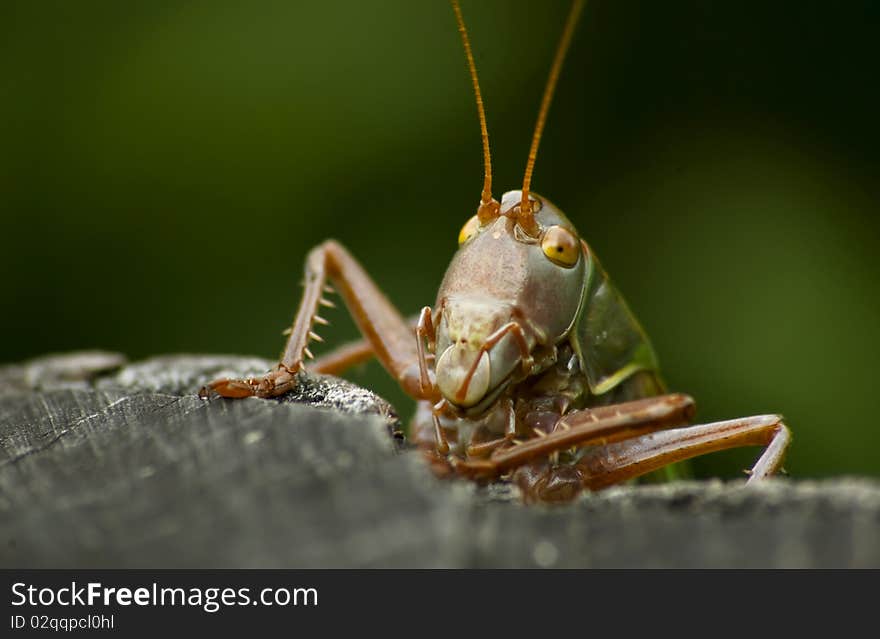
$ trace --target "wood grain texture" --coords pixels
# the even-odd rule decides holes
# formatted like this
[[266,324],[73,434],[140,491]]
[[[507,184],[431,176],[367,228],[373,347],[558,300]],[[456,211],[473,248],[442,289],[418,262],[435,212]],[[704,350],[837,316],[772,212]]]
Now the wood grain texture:
[[[479,488],[465,481],[437,481],[414,452],[399,452],[388,432],[397,424],[392,408],[372,393],[333,378],[309,378],[286,400],[199,400],[198,385],[219,374],[253,374],[270,367],[264,360],[227,357],[169,356],[132,364],[106,354],[106,359],[71,355],[0,368],[0,564],[4,567],[367,567],[816,566],[880,566],[880,483],[865,479],[810,481],[775,480],[747,490],[740,482],[693,482],[663,486],[613,488],[562,507],[522,507],[510,486]],[[75,357],[86,363],[77,371]]]

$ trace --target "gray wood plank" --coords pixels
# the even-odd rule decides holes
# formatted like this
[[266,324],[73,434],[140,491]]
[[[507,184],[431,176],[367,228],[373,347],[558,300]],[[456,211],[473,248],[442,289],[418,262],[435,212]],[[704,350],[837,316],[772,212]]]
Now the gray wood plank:
[[522,506],[510,486],[477,487],[466,481],[436,481],[415,452],[399,451],[389,433],[397,424],[393,409],[374,394],[334,378],[309,378],[286,400],[200,400],[195,394],[201,383],[221,373],[255,373],[270,367],[265,360],[212,356],[168,356],[130,364],[110,353],[99,357],[72,354],[0,368],[0,565],[7,567],[381,567],[836,566],[880,566],[880,483],[857,478],[816,481],[773,480],[757,488],[717,481],[609,489],[561,507]]

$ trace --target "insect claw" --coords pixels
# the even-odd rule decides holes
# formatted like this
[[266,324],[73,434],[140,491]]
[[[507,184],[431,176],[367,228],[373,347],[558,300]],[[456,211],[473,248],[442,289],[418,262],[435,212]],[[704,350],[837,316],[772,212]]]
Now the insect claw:
[[309,331],[308,336],[310,339],[316,341],[320,343],[324,342],[324,340],[321,336],[316,333],[312,331]]
[[330,324],[330,322],[326,319],[320,316],[316,315],[313,317],[313,321],[318,324],[325,325],[325,326]]

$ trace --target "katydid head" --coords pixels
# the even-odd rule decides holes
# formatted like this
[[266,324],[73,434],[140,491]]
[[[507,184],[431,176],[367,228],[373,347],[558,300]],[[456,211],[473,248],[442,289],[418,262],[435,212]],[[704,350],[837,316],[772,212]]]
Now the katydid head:
[[462,41],[476,100],[483,144],[484,178],[480,204],[476,214],[463,226],[459,238],[460,248],[450,264],[438,294],[435,342],[435,370],[437,385],[445,400],[473,415],[487,409],[517,375],[526,376],[555,359],[555,346],[566,337],[577,317],[585,287],[588,253],[571,224],[557,208],[529,191],[538,146],[554,88],[584,0],[574,0],[544,91],[521,190],[506,193],[499,204],[491,195],[492,174],[487,125],[473,55],[458,0],[451,0]]
[[552,353],[553,347],[566,338],[577,316],[583,295],[589,263],[587,251],[570,222],[553,204],[533,193],[530,197],[538,236],[529,235],[520,224],[519,210],[521,191],[504,193],[497,217],[484,223],[475,215],[462,230],[459,250],[452,259],[438,293],[435,344],[437,386],[449,403],[478,413],[494,400],[512,380],[529,374],[546,359],[539,355]]

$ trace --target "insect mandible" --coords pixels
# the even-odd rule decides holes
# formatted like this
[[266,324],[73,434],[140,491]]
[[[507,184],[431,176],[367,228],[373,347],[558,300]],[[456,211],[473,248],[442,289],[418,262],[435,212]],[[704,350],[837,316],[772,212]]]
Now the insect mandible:
[[459,245],[441,284],[434,308],[424,307],[415,323],[406,321],[361,266],[338,241],[328,240],[311,251],[306,258],[304,293],[279,364],[263,377],[215,380],[199,391],[202,396],[217,395],[229,398],[280,396],[296,385],[312,340],[321,341],[315,326],[328,323],[318,313],[333,282],[365,339],[314,360],[309,371],[335,374],[374,355],[417,404],[410,434],[437,474],[463,476],[479,480],[512,479],[528,501],[565,501],[586,489],[597,489],[649,473],[675,462],[706,453],[741,446],[764,446],[764,450],[750,472],[749,483],[774,474],[780,467],[791,436],[780,415],[760,415],[688,427],[696,406],[685,394],[666,394],[651,343],[596,257],[563,213],[548,200],[530,191],[530,184],[539,142],[555,86],[584,1],[573,2],[545,87],[521,190],[506,192],[498,202],[492,195],[488,133],[475,66],[459,3],[452,1],[477,101],[484,156],[484,185],[477,211],[460,230]]

